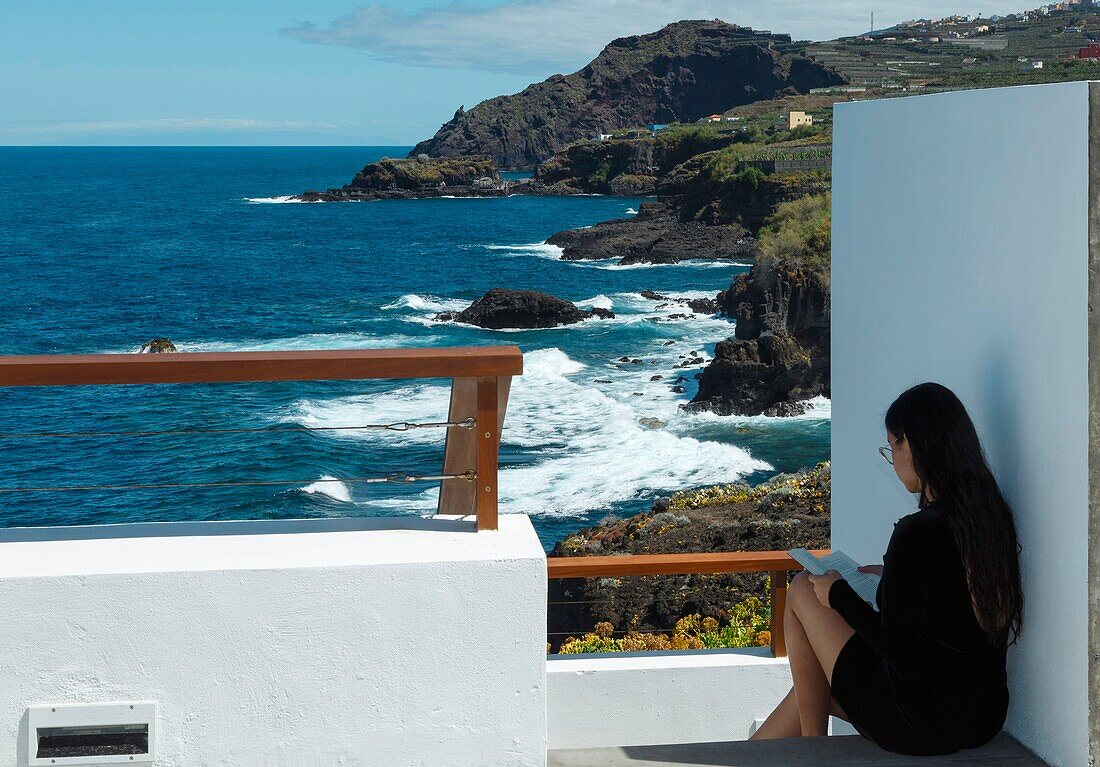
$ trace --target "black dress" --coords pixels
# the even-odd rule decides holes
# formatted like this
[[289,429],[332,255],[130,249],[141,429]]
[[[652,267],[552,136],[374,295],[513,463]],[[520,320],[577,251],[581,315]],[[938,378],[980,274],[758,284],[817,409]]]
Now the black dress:
[[991,647],[974,616],[962,561],[941,503],[937,499],[897,521],[889,542],[876,597],[878,613],[856,593],[848,582],[840,578],[831,585],[827,601],[856,631],[844,645],[834,663],[832,693],[859,733],[886,750],[908,754],[944,754],[985,744],[1002,729],[1007,713],[1006,647]]

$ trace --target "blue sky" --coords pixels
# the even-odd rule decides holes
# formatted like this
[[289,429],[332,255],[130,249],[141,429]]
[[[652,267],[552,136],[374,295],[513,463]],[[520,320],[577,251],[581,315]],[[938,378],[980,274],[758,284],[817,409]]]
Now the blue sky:
[[867,2],[804,0],[733,1],[689,0],[413,0],[405,2],[207,0],[126,2],[122,0],[9,0],[0,14],[0,145],[77,144],[257,144],[409,144],[431,135],[462,103],[468,108],[485,98],[516,91],[553,73],[576,71],[614,37],[651,31],[679,18],[716,18],[812,40],[865,31],[872,6],[879,26],[914,17],[966,12],[1006,13],[1017,9],[999,1]]

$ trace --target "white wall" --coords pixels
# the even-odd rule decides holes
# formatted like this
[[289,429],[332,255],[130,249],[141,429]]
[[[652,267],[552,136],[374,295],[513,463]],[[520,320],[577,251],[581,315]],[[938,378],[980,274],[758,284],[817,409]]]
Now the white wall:
[[550,656],[547,661],[549,747],[554,748],[578,748],[726,741],[747,739],[754,719],[766,717],[792,687],[788,660],[772,658],[770,648],[736,650],[679,651]]
[[26,707],[31,704],[142,700],[159,701],[159,767],[417,765],[426,767],[546,764],[545,677],[546,571],[544,552],[526,515],[501,515],[499,531],[473,533],[471,521],[450,519],[354,520],[164,524],[2,532],[0,540],[0,765],[26,764]]
[[[745,649],[561,655],[547,657],[548,738],[551,749],[732,741],[746,739],[793,687],[787,658],[772,658],[770,647]],[[830,716],[829,734],[858,734],[847,722]]]
[[961,92],[837,105],[835,112],[833,175],[832,324],[832,544],[865,562],[880,562],[895,520],[916,510],[916,496],[910,496],[875,450],[886,442],[883,415],[894,398],[912,384],[935,380],[956,392],[973,418],[993,472],[1017,516],[1025,589],[1024,635],[1009,651],[1010,709],[1006,729],[1053,765],[1087,764],[1087,342],[1088,86],[1087,82]]

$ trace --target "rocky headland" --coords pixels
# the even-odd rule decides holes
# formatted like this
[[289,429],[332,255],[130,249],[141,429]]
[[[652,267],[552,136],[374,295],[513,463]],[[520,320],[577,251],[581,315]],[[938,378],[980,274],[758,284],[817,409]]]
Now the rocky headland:
[[[606,221],[591,227],[563,231],[550,237],[547,242],[563,248],[563,259],[575,260],[620,258],[620,263],[672,263],[691,258],[723,258],[752,261],[756,253],[756,236],[782,203],[829,190],[828,157],[818,146],[807,149],[791,146],[762,148],[733,143],[724,148],[694,154],[665,171],[655,186],[657,202],[643,203],[635,217]],[[779,154],[793,155],[811,151],[820,154],[818,170],[788,170],[767,157]],[[683,128],[659,139],[669,155],[676,156],[679,143],[692,144],[693,135],[706,132]]]
[[462,311],[438,313],[434,318],[438,321],[455,321],[492,329],[521,329],[550,328],[577,323],[590,318],[614,318],[614,313],[603,308],[581,309],[571,302],[537,291],[493,288]]
[[[608,517],[595,526],[584,528],[557,542],[549,556],[564,557],[596,555],[695,552],[784,550],[795,547],[824,548],[830,547],[830,463],[823,462],[809,469],[777,476],[754,487],[743,482],[682,492],[656,501],[650,511],[625,518]],[[551,644],[555,650],[568,635],[579,636],[602,622],[611,623],[615,631],[669,631],[682,616],[695,613],[722,620],[731,606],[752,595],[766,600],[765,573],[744,573],[551,580],[548,619]]]
[[637,215],[631,218],[606,221],[591,227],[564,231],[551,236],[546,242],[562,248],[562,260],[593,260],[616,259],[623,265],[642,263],[674,263],[694,258],[750,259],[755,256],[754,239],[750,231],[737,224],[709,225],[696,221],[683,221],[674,208],[663,202],[641,203]]
[[[418,145],[407,159],[385,159],[367,165],[344,187],[299,195],[303,201],[350,201],[420,197],[601,194],[657,197],[639,204],[637,215],[555,233],[547,242],[562,249],[562,260],[614,260],[621,264],[672,264],[698,258],[751,262],[755,266],[718,295],[713,305],[736,323],[731,337],[718,342],[709,362],[697,353],[681,364],[701,367],[698,390],[686,409],[721,414],[789,416],[805,412],[807,399],[829,394],[828,193],[831,181],[830,110],[837,97],[803,94],[812,87],[841,83],[844,78],[804,57],[800,46],[784,35],[761,34],[716,20],[678,22],[654,33],[612,41],[584,70],[532,85],[519,94],[491,99],[466,112],[462,109],[429,140]],[[545,294],[496,288],[461,312],[443,312],[435,318],[497,329],[557,327],[609,314],[603,309],[588,310]],[[799,201],[825,199],[824,215],[809,221],[790,219]],[[790,128],[784,116],[794,109],[817,109],[823,124]],[[498,168],[537,166],[532,179],[504,181]],[[667,128],[646,130],[646,124],[672,122]],[[715,112],[714,122],[690,123]],[[682,375],[671,385],[684,392]]]
[[658,168],[655,150],[655,142],[650,136],[605,140],[584,140],[571,145],[556,153],[536,168],[534,180],[550,194],[603,194],[633,196],[652,195],[656,190]]
[[806,56],[804,44],[792,42],[789,35],[757,33],[747,28],[715,20],[675,22],[656,32],[613,40],[590,64],[569,75],[557,74],[514,95],[492,98],[467,111],[460,107],[433,137],[416,145],[409,157],[424,153],[434,157],[457,157],[473,154],[487,154],[502,168],[534,167],[571,143],[623,128],[691,121],[744,104],[784,93],[808,93],[810,89],[844,83],[846,78]]
[[[728,289],[718,294],[717,301],[723,313],[735,320],[734,336],[717,343],[714,356],[703,371],[696,396],[685,406],[688,411],[706,410],[720,414],[790,416],[806,412],[805,400],[821,395],[830,397],[830,284],[829,273],[828,194],[789,204],[784,210],[791,217],[764,234],[763,252],[749,272],[737,276]],[[792,248],[787,238],[792,230],[806,232],[800,248]]]
[[438,159],[423,157],[408,159],[385,158],[365,166],[348,185],[324,191],[307,191],[295,197],[304,202],[325,202],[358,201],[381,199],[404,199],[451,196],[499,196],[505,193],[505,186],[496,166],[489,157],[483,155]]

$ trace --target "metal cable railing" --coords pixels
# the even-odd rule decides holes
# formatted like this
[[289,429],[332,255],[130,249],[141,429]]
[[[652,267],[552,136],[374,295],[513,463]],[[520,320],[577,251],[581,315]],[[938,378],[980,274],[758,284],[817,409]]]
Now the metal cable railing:
[[476,470],[471,469],[460,474],[414,475],[399,473],[384,476],[277,480],[252,480],[211,482],[147,483],[103,485],[46,486],[34,487],[0,487],[0,494],[51,492],[97,491],[214,488],[261,486],[296,486],[329,482],[366,484],[377,483],[407,483],[425,481],[439,481],[457,479],[473,482],[477,477]]
[[[459,479],[472,483],[477,477],[476,470],[471,469],[464,472],[451,474],[419,475],[397,472],[382,476],[364,476],[312,479],[242,480],[211,482],[173,482],[11,487],[0,486],[0,494],[19,494],[49,492],[114,491],[277,486],[295,486],[331,482],[354,484],[405,483]],[[285,426],[200,429],[170,429],[158,430],[0,433],[0,440],[37,439],[147,438],[177,435],[264,433],[363,430],[385,430],[402,432],[416,429],[437,428],[457,428],[474,429],[477,418],[469,417],[460,421],[424,422],[400,422],[385,424],[364,424],[353,426],[314,427],[301,425]]]
[[401,422],[385,424],[367,424],[348,426],[325,426],[286,425],[263,427],[248,427],[201,429],[182,429],[115,431],[42,432],[0,433],[0,440],[62,438],[77,439],[102,437],[121,438],[138,438],[180,435],[266,433],[328,431],[350,431],[381,430],[402,432],[416,429],[457,427],[473,429],[476,425],[476,418],[470,417],[461,421],[429,422],[423,423]]
[[394,379],[445,378],[451,381],[450,403],[446,421],[374,423],[340,426],[276,425],[257,427],[12,431],[0,432],[0,441],[41,440],[145,439],[170,436],[379,431],[398,432],[435,428],[446,430],[442,472],[430,474],[395,472],[375,476],[325,477],[318,479],[236,479],[221,481],[185,481],[117,482],[0,487],[0,495],[39,493],[315,485],[322,483],[354,484],[440,482],[438,513],[464,516],[474,512],[478,531],[498,528],[498,459],[500,434],[512,376],[522,374],[522,355],[518,347],[485,347],[470,347],[272,352],[186,353],[155,355],[123,354],[0,356],[0,387],[76,386]]
[[[560,581],[579,578],[611,578],[645,576],[710,575],[722,573],[766,573],[770,575],[770,591],[768,598],[770,613],[770,645],[774,657],[786,657],[783,616],[787,592],[787,572],[803,569],[786,551],[760,551],[706,552],[673,554],[639,554],[547,557],[547,576],[550,581]],[[548,599],[548,608],[590,604],[592,600],[579,599],[575,601],[561,598],[552,591]],[[547,637],[570,635],[576,637],[587,632],[575,630],[571,632],[548,632]],[[828,550],[813,549],[815,555],[827,554]],[[612,634],[624,634],[626,630],[618,629]]]

